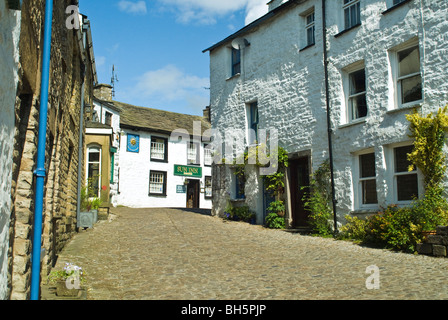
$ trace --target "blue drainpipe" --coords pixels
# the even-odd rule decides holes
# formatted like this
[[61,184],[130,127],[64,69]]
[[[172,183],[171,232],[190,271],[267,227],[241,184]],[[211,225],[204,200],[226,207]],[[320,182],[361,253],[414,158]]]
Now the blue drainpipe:
[[51,46],[53,11],[53,0],[46,0],[44,31],[44,39],[41,81],[40,106],[39,119],[38,147],[37,152],[37,168],[34,173],[36,178],[35,201],[33,246],[32,253],[31,282],[31,300],[39,300],[40,288],[41,254],[42,223],[44,191],[44,184],[46,175],[45,162],[46,141],[47,131],[48,105]]

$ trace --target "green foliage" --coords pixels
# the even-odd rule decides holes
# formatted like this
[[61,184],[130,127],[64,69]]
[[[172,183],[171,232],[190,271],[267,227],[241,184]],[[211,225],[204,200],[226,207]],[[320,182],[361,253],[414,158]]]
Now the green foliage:
[[425,186],[433,188],[438,187],[445,175],[446,169],[446,158],[443,152],[443,147],[445,143],[445,135],[448,130],[448,113],[447,115],[448,105],[441,109],[440,107],[436,115],[430,114],[425,117],[417,112],[406,116],[410,124],[411,137],[415,139],[414,145],[414,149],[407,157],[413,164],[410,169],[411,171],[415,165],[421,170],[425,177]]
[[[306,192],[303,199],[306,210],[310,211],[309,220],[309,224],[312,228],[312,232],[317,235],[328,236],[332,234],[332,229],[329,221],[333,214],[331,207],[330,165],[328,159],[316,170],[310,182],[309,192]],[[305,186],[303,189],[307,189]]]
[[251,222],[255,217],[255,213],[251,212],[248,206],[234,207],[230,204],[229,203],[225,210],[226,219],[230,220],[247,222]]
[[267,215],[265,220],[265,224],[267,228],[276,229],[284,229],[285,227],[285,221],[284,217],[279,216],[276,212],[272,212]]
[[47,282],[50,284],[54,284],[61,281],[66,281],[67,279],[76,277],[80,282],[81,284],[85,284],[86,280],[86,274],[81,267],[79,267],[71,263],[66,263],[63,269],[61,270],[57,270],[50,272],[50,273],[47,278]]
[[286,169],[289,164],[288,159],[288,155],[285,149],[279,147],[275,155],[270,155],[270,157],[277,156],[278,161],[276,171],[274,174],[270,175],[264,177],[265,184],[266,186],[266,190],[271,191],[275,193],[277,197],[280,197],[281,192],[285,185],[285,175]]
[[361,242],[365,241],[367,233],[367,227],[368,223],[366,220],[362,220],[358,218],[347,215],[346,218],[347,223],[340,228],[340,232],[338,236],[339,239],[348,239]]
[[87,185],[82,188],[81,191],[81,211],[89,211],[93,209],[97,209],[101,206],[102,202],[102,200],[96,196],[93,189],[91,179],[89,179]]

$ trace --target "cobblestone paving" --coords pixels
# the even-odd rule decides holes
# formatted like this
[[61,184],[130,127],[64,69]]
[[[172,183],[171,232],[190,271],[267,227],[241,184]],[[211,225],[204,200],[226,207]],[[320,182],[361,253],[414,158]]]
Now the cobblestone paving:
[[[59,269],[68,261],[83,267],[88,274],[88,300],[143,300],[250,300],[367,299],[448,299],[448,259],[406,254],[362,247],[348,242],[299,235],[277,230],[272,230],[239,222],[227,222],[217,218],[180,210],[166,209],[139,209],[119,208],[112,211],[114,219],[98,223],[94,229],[80,232],[61,253],[55,268]],[[380,270],[380,289],[368,290],[366,286],[366,268],[375,264]]]

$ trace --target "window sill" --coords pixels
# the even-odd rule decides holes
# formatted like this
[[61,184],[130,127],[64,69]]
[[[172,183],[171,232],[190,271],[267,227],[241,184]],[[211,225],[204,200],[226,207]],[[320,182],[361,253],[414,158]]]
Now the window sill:
[[149,193],[148,196],[153,197],[167,197],[167,196],[166,192],[165,194],[157,194]]
[[247,200],[244,198],[240,198],[242,199],[230,199],[231,202],[236,203],[241,202],[239,203],[243,203]]
[[391,7],[385,11],[381,13],[384,15],[398,8],[411,1],[412,0],[406,0],[402,2]]
[[311,43],[313,44],[308,44],[308,45],[299,50],[299,52],[301,52],[307,49],[315,46],[315,43]]
[[398,108],[389,110],[385,113],[390,114],[396,113],[402,111],[406,111],[414,109],[418,109],[421,108],[421,102],[417,102],[414,104],[402,106]]
[[338,125],[338,129],[341,129],[353,126],[360,124],[362,124],[366,122],[366,118],[365,117],[363,118],[354,120],[348,123],[340,125],[339,127]]
[[369,215],[374,214],[375,214],[381,209],[378,207],[374,208],[374,207],[370,208],[363,208],[357,209],[351,212],[352,215],[361,216]]
[[150,159],[151,162],[166,163],[168,163],[168,160],[153,159]]
[[361,24],[360,22],[359,24],[357,24],[351,27],[340,32],[333,37],[337,38],[350,31],[362,25]]
[[241,73],[238,73],[234,75],[227,78],[226,81],[229,81],[235,78],[239,78],[241,75]]

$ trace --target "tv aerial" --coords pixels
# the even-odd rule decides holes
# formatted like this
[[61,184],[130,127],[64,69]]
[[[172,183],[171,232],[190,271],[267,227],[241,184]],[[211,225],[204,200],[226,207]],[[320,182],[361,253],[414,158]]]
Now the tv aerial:
[[115,83],[120,81],[119,80],[117,74],[115,72],[115,68],[113,64],[112,71],[111,83],[112,89],[112,97],[115,97]]

